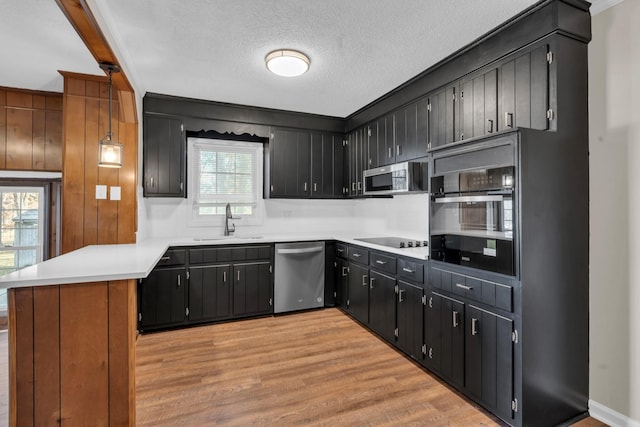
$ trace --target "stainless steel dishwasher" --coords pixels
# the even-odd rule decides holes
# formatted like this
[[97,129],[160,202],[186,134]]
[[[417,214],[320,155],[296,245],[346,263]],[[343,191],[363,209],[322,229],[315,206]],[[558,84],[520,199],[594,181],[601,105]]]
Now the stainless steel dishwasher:
[[325,242],[304,242],[302,243],[284,243],[275,245],[274,301],[274,312],[279,313],[320,307],[324,307]]

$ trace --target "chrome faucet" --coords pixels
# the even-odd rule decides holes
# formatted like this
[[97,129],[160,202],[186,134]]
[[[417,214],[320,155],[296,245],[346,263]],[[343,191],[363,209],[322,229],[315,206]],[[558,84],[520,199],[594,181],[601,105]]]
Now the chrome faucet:
[[233,222],[230,229],[229,225],[229,220],[234,218],[233,217],[231,212],[231,208],[230,203],[227,203],[226,207],[225,218],[225,223],[224,236],[228,236],[232,233],[235,232],[235,225]]

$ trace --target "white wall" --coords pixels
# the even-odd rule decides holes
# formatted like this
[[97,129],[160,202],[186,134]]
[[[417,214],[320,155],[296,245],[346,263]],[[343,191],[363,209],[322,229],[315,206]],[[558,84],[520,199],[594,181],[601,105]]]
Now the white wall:
[[592,20],[593,39],[589,46],[590,198],[590,400],[621,414],[626,423],[640,423],[640,96],[640,0],[626,0],[594,16]]
[[[261,225],[244,225],[241,220],[235,222],[238,235],[257,235],[279,233],[314,233],[331,235],[337,233],[354,236],[358,234],[375,234],[394,235],[426,239],[428,235],[428,196],[424,194],[397,196],[391,199],[339,200],[297,200],[273,199],[264,201],[264,217]],[[222,222],[220,227],[194,227],[187,224],[188,205],[185,199],[154,198],[144,199],[139,197],[139,209],[144,212],[144,219],[138,225],[146,227],[138,233],[147,237],[185,236],[190,237],[222,235],[223,231]]]

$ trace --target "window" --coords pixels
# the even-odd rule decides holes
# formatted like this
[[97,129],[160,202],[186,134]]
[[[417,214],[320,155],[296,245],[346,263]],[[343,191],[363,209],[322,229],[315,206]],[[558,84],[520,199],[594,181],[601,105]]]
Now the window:
[[[0,187],[0,275],[4,275],[25,267],[35,264],[43,260],[44,235],[44,189],[40,187]],[[6,289],[1,289],[0,294],[0,315],[6,311]]]
[[261,221],[261,210],[259,202],[259,192],[262,188],[262,175],[263,145],[259,143],[219,140],[200,138],[188,138],[189,162],[188,166],[190,183],[188,195],[189,202],[192,212],[190,216],[191,224],[196,225],[221,225],[224,220],[226,204],[230,204],[233,215],[242,218],[242,224],[255,224]]

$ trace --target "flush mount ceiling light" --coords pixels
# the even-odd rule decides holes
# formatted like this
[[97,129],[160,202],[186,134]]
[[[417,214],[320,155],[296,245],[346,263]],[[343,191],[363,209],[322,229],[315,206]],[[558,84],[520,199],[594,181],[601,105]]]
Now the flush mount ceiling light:
[[265,59],[267,68],[275,74],[286,77],[294,77],[304,74],[309,69],[310,61],[306,55],[298,51],[280,49],[269,53]]
[[109,118],[108,131],[105,137],[99,141],[98,164],[101,167],[118,168],[122,167],[122,144],[112,140],[112,74],[120,72],[119,66],[111,63],[99,63],[100,68],[107,72],[109,77],[108,96],[109,96],[108,101],[109,109],[108,114]]

